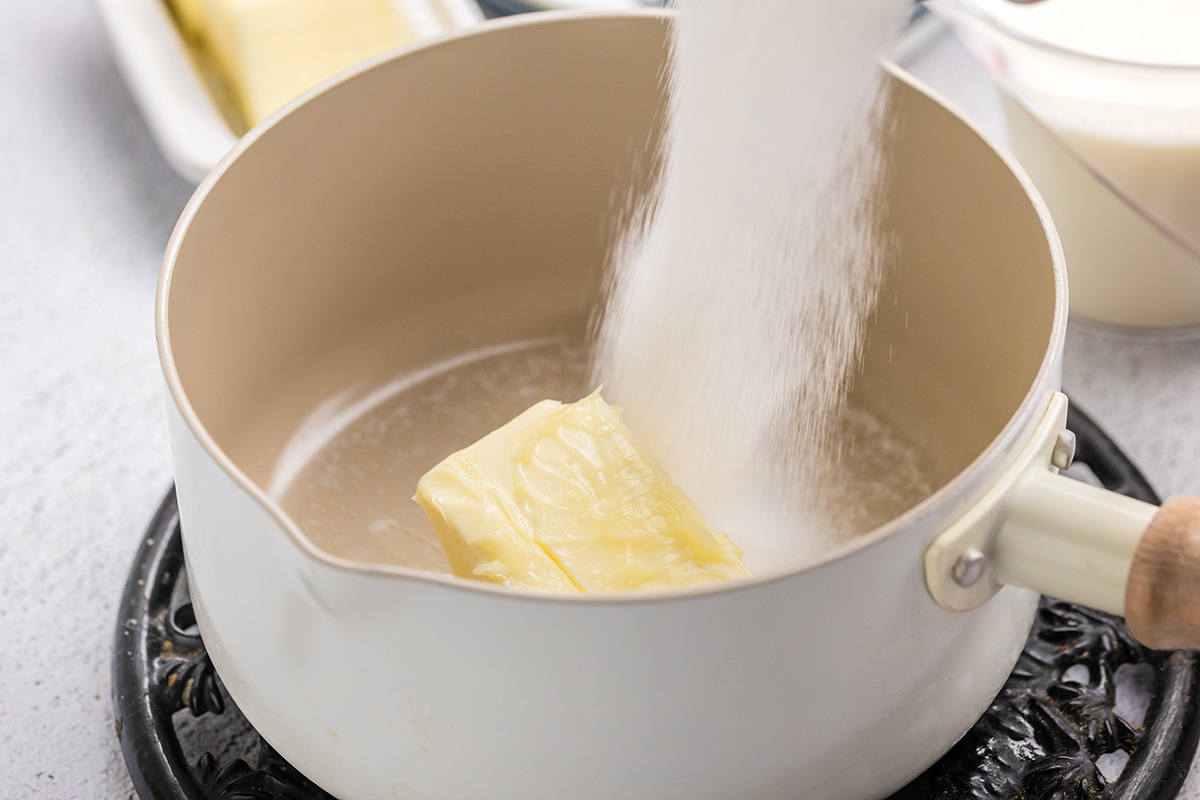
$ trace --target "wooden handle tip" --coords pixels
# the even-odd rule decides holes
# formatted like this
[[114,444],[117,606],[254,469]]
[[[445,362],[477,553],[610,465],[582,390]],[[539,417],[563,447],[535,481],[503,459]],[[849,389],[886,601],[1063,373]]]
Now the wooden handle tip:
[[1136,549],[1127,581],[1125,599],[1126,622],[1133,635],[1146,646],[1156,649],[1200,649],[1200,498],[1180,497],[1164,503],[1147,528]]

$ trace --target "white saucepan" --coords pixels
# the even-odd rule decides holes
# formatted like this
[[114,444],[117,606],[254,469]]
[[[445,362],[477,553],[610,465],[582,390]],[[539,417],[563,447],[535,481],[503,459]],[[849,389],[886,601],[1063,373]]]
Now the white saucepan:
[[[650,182],[662,116],[669,14],[636,12],[532,15],[488,25],[372,63],[317,90],[247,136],[198,189],[170,241],[158,299],[158,328],[192,600],[208,650],[229,692],[254,726],[297,768],[342,800],[570,798],[574,800],[765,800],[881,797],[918,774],[958,740],[994,697],[1023,647],[1039,591],[1129,614],[1135,633],[1153,646],[1195,643],[1194,570],[1173,575],[1172,547],[1195,563],[1196,512],[1181,500],[1160,510],[1057,475],[1071,456],[1059,379],[1067,297],[1059,248],[1042,204],[1013,164],[970,126],[902,73],[889,75],[894,134],[887,229],[899,246],[851,399],[910,437],[934,466],[937,490],[923,502],[806,569],[712,588],[628,597],[561,597],[510,590],[448,576],[406,522],[418,474],[519,408],[504,386],[472,372],[527,347],[548,347],[545,363],[516,380],[538,400],[579,379],[569,356],[600,296],[602,268],[619,209]],[[382,429],[354,428],[356,418],[392,402]],[[321,449],[320,430],[341,430],[339,450]],[[379,559],[354,548],[384,542]]]

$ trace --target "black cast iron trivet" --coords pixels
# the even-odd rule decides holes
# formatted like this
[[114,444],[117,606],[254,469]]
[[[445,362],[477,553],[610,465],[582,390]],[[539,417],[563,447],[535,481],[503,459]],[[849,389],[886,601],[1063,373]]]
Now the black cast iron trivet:
[[[1035,625],[1012,675],[986,714],[946,756],[890,800],[1169,800],[1177,794],[1193,758],[1200,735],[1200,672],[1194,652],[1152,652],[1133,641],[1120,619],[1044,598]],[[199,635],[188,595],[174,491],[168,494],[145,534],[122,598],[114,651],[113,694],[117,734],[140,800],[333,800],[289,765],[251,729],[224,692]],[[1150,502],[1160,502],[1141,474],[1121,451],[1087,416],[1072,407],[1067,423],[1078,439],[1076,457],[1108,488]],[[1142,726],[1133,725],[1116,712],[1118,669],[1139,669],[1148,674],[1150,701]],[[243,730],[240,752],[212,730],[186,732],[196,761],[189,761],[179,733],[197,720],[212,721],[218,714],[224,727]],[[1107,782],[1098,763],[1122,751],[1130,757],[1116,780]],[[904,720],[896,721],[896,735],[904,736]],[[211,753],[219,738],[219,758]]]

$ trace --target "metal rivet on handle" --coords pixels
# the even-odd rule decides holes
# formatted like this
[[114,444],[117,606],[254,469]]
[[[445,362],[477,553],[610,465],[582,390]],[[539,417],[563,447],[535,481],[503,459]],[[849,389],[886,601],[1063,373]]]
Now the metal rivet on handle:
[[1072,431],[1068,430],[1059,431],[1051,456],[1050,461],[1053,466],[1061,470],[1069,468],[1073,462],[1076,448],[1076,436]]
[[952,576],[955,582],[962,588],[968,588],[974,585],[983,577],[986,567],[986,556],[979,550],[971,548],[963,552],[954,565],[952,571]]

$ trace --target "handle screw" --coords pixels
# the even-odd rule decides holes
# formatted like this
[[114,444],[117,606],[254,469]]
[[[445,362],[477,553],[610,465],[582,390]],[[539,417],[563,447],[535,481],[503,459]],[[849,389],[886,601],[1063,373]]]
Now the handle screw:
[[1069,468],[1074,460],[1076,448],[1076,435],[1070,430],[1059,431],[1050,459],[1051,465],[1061,470]]
[[956,584],[965,589],[975,585],[983,576],[986,570],[987,560],[983,552],[973,547],[963,552],[954,564],[952,571],[952,576]]

